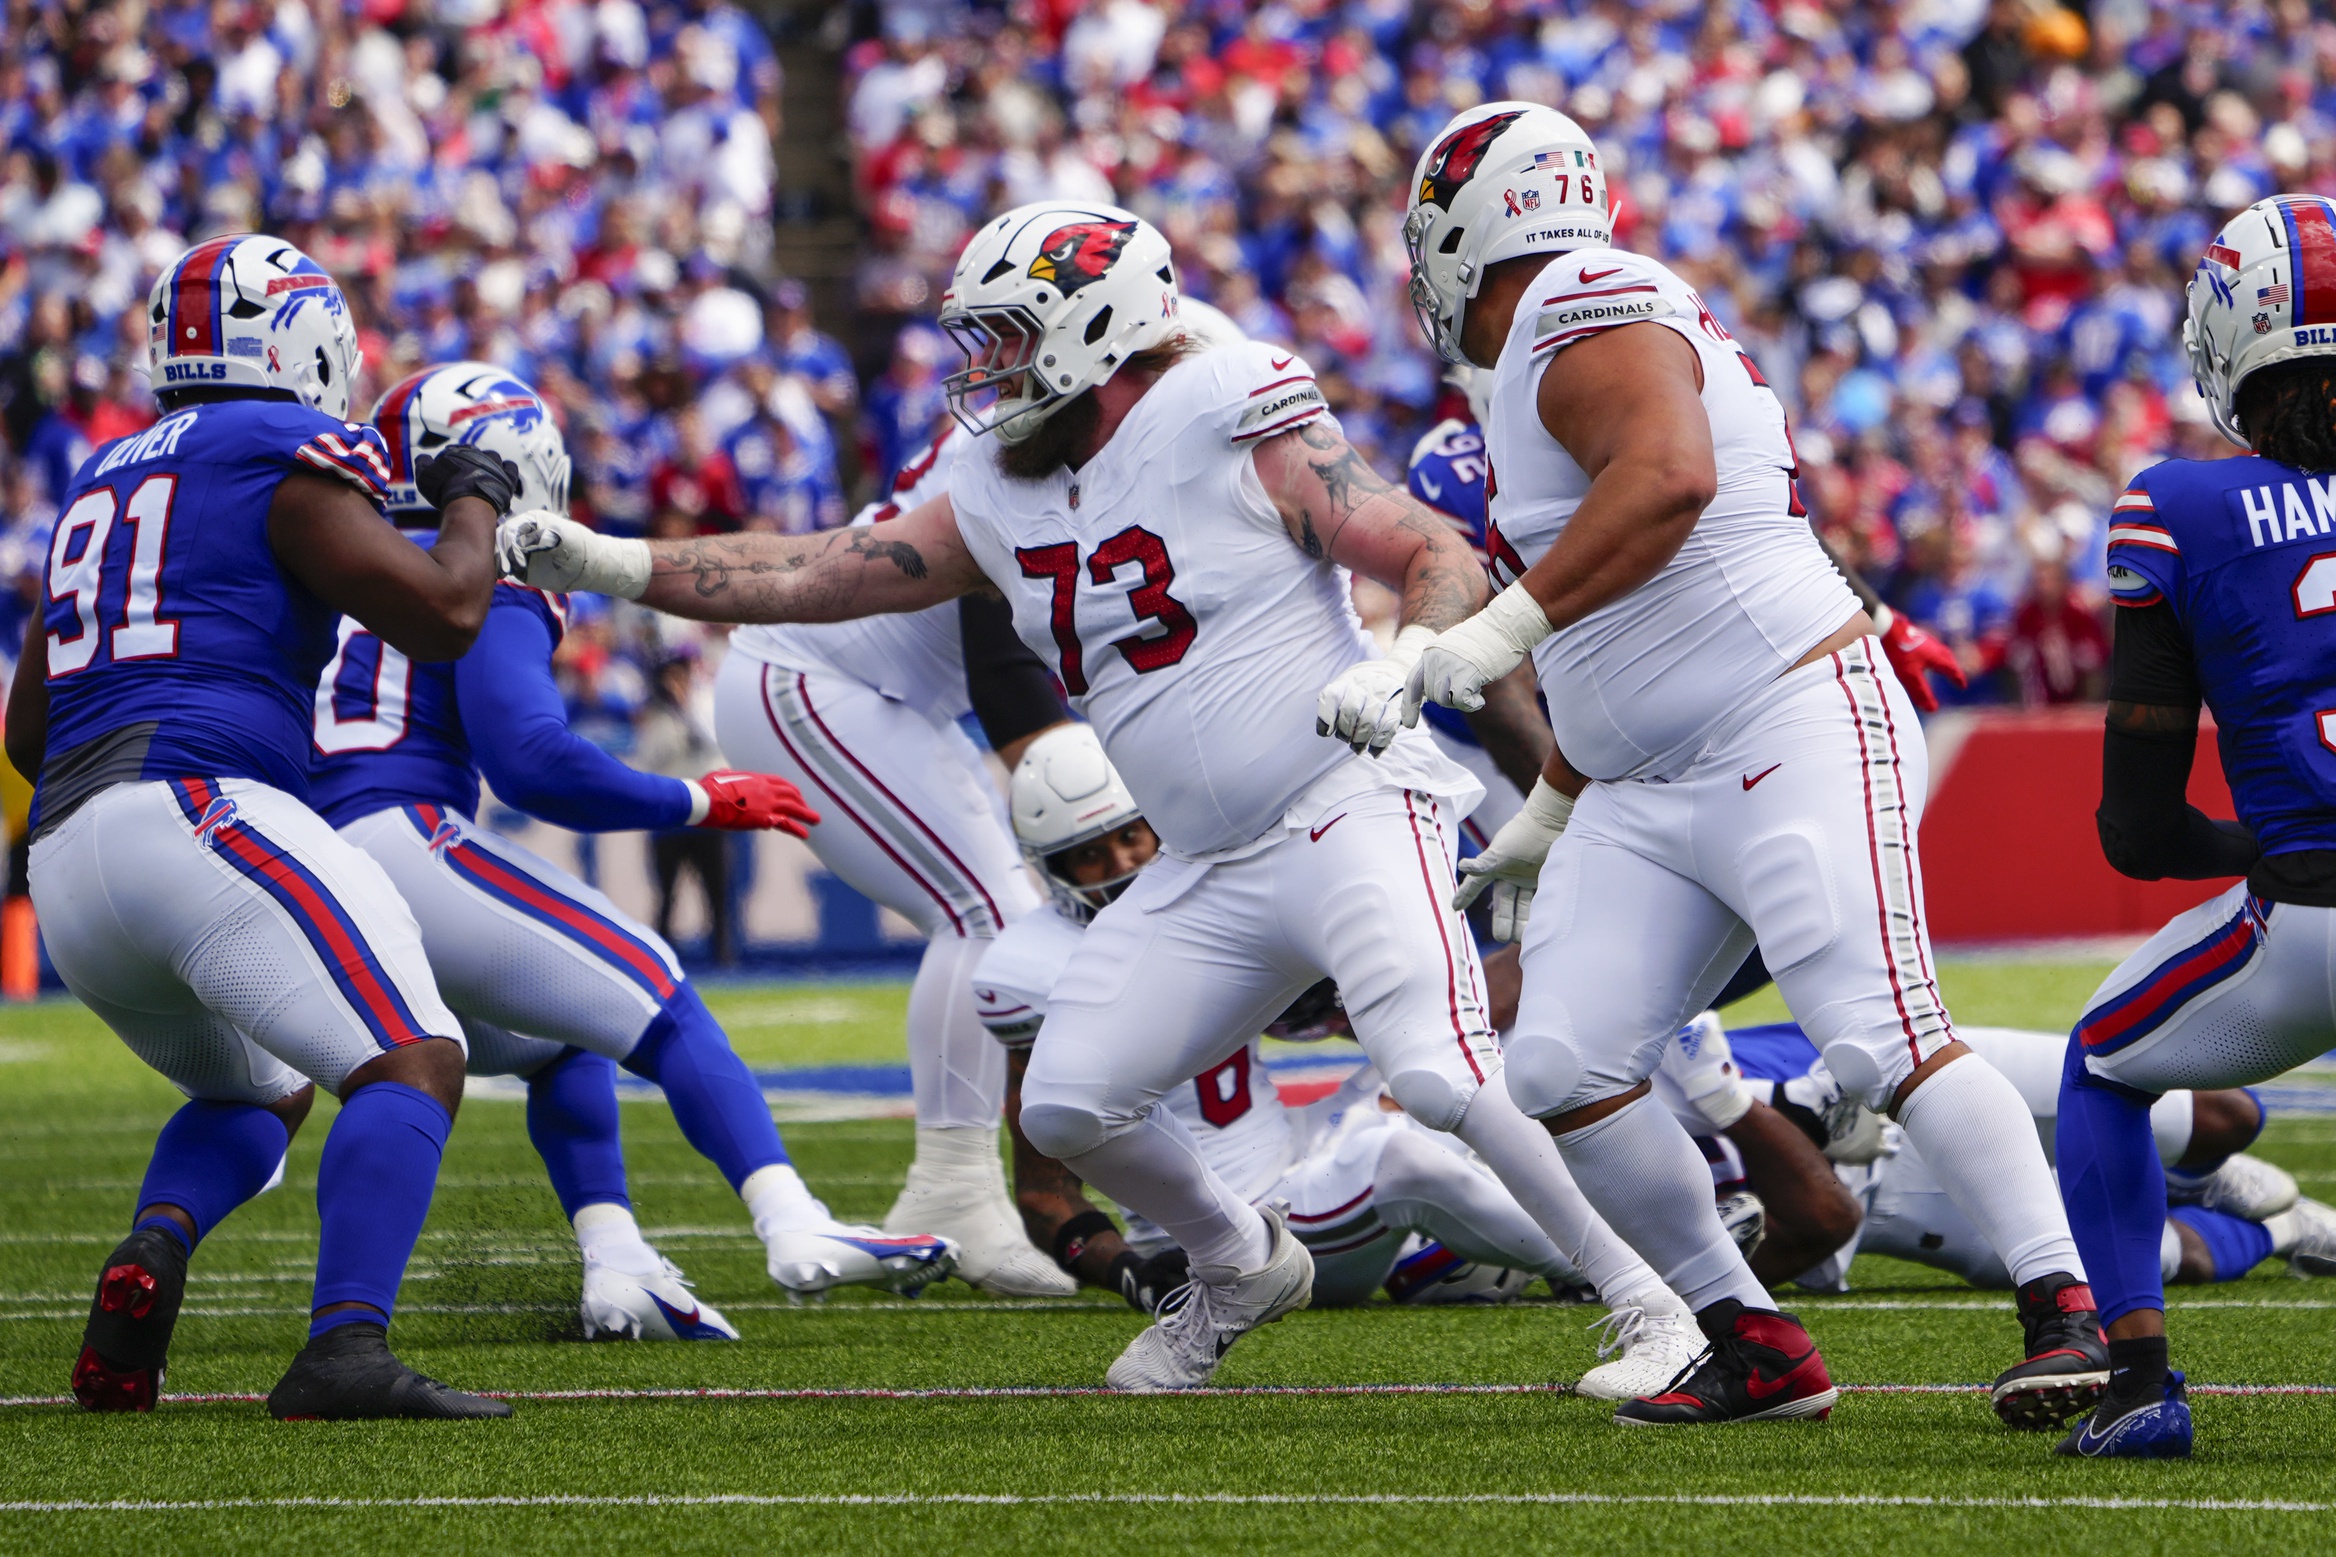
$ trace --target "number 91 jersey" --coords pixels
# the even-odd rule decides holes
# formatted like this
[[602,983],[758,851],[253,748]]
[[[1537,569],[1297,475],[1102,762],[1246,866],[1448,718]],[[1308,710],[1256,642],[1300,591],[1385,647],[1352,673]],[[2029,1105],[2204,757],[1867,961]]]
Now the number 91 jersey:
[[1280,820],[1293,798],[1352,754],[1314,732],[1320,688],[1371,652],[1349,598],[1346,570],[1306,554],[1291,538],[1250,462],[1256,444],[1329,414],[1309,367],[1292,353],[1244,342],[1184,357],[1153,383],[1104,446],[1084,467],[1025,482],[1004,475],[987,441],[957,460],[950,487],[957,525],[976,562],[1010,602],[1017,634],[1055,670],[1168,850],[1189,858],[1247,845]]
[[2114,504],[2106,551],[2112,596],[2123,607],[2170,604],[2190,643],[2204,701],[2215,717],[2220,760],[2238,813],[2268,854],[2336,848],[2336,538],[2336,476],[2310,475],[2283,464],[2253,456],[2209,461],[2169,460],[2140,473]]
[[45,765],[35,798],[34,828],[50,827],[95,790],[116,782],[186,776],[251,778],[306,799],[313,688],[334,647],[334,612],[278,565],[266,524],[277,486],[289,474],[329,475],[349,482],[378,505],[386,490],[389,464],[377,433],[293,403],[237,398],[171,412],[141,433],[109,443],[85,462],[65,494],[49,545],[43,610],[49,702]]

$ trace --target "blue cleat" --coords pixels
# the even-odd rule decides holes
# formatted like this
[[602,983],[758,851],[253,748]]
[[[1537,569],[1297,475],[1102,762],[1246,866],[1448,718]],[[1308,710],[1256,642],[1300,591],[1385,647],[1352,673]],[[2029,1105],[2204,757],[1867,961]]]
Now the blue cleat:
[[2169,1372],[2162,1400],[2132,1408],[2104,1421],[2110,1406],[2106,1399],[2096,1411],[2079,1421],[2056,1448],[2057,1454],[2074,1457],[2149,1459],[2189,1458],[2192,1452],[2193,1422],[2186,1398],[2185,1377],[2180,1371]]

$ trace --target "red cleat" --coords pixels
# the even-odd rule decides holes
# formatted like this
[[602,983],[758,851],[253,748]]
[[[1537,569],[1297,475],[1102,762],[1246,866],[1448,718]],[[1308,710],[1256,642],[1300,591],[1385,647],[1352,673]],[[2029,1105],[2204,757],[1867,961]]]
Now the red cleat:
[[1692,1374],[1663,1393],[1624,1402],[1613,1419],[1622,1425],[1696,1425],[1768,1420],[1824,1420],[1838,1399],[1821,1356],[1796,1317],[1780,1312],[1748,1309],[1733,1299],[1709,1305],[1697,1315],[1698,1324],[1712,1343],[1711,1351]]
[[72,1391],[84,1408],[95,1411],[152,1411],[159,1399],[170,1340],[183,1298],[187,1258],[176,1240],[157,1230],[135,1230],[108,1258],[94,1298],[82,1349],[72,1374]]

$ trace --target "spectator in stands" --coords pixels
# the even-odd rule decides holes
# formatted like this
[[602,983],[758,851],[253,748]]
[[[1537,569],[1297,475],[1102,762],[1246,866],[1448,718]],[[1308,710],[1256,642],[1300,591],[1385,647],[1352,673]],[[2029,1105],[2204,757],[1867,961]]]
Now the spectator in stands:
[[[640,716],[631,762],[639,770],[694,780],[724,765],[701,708],[699,662],[696,654],[674,654],[656,667],[649,703]],[[652,833],[651,847],[658,897],[654,928],[670,942],[677,886],[684,871],[695,875],[706,906],[714,962],[725,967],[736,962],[736,926],[730,883],[731,835],[710,829],[682,827]]]
[[2027,591],[2013,616],[2004,662],[2017,681],[2020,702],[2032,706],[2099,700],[2106,695],[2109,640],[2097,607],[2087,603],[2072,586],[2066,566],[2056,557],[2037,561],[2030,572]]

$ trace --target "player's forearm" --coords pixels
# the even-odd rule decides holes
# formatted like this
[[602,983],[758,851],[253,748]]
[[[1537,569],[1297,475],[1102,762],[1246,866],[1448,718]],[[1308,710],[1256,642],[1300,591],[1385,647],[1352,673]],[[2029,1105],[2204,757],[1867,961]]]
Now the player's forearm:
[[1799,1127],[1768,1106],[1755,1102],[1726,1133],[1743,1158],[1748,1182],[1765,1206],[1767,1235],[1751,1262],[1755,1275],[1768,1284],[1789,1280],[1824,1260],[1854,1235],[1863,1216],[1826,1159]]
[[1552,548],[1526,572],[1521,583],[1546,614],[1552,630],[1561,630],[1649,582],[1677,555],[1714,493],[1710,464],[1689,459],[1674,461],[1652,453],[1641,461],[1618,459],[1604,469]]
[[1467,618],[1481,608],[1490,593],[1483,569],[1473,554],[1436,515],[1405,493],[1393,492],[1385,500],[1399,502],[1406,510],[1396,522],[1403,534],[1420,534],[1423,541],[1404,574],[1399,624],[1404,627],[1419,626],[1438,632]]
[[44,760],[47,707],[46,676],[46,636],[44,616],[36,610],[27,622],[23,647],[7,700],[4,734],[0,733],[9,761],[27,781],[37,783]]
[[649,543],[649,581],[640,603],[673,615],[701,620],[744,623],[823,622],[920,609],[964,593],[970,558],[933,556],[916,542],[880,536],[881,525],[800,537],[745,533]]
[[1471,730],[1501,773],[1521,791],[1529,791],[1555,751],[1554,737],[1535,697],[1535,673],[1530,663],[1485,686],[1485,707],[1464,715]]

